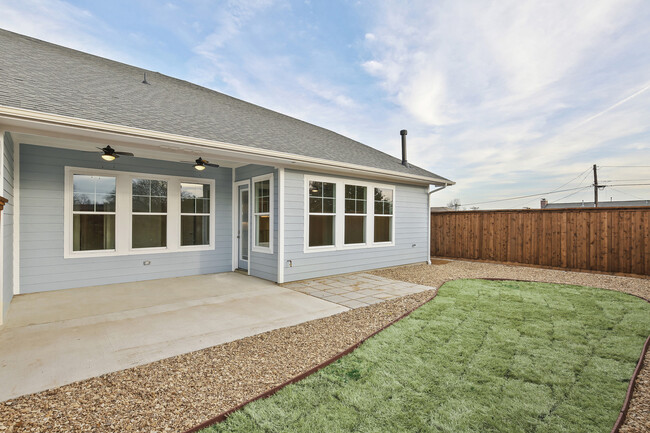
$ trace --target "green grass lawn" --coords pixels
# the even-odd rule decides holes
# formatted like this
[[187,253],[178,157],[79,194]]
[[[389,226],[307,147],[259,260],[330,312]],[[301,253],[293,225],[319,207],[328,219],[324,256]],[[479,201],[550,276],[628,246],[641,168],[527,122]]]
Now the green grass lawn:
[[435,299],[365,343],[356,351],[300,382],[285,388],[272,397],[249,404],[222,423],[209,428],[203,432],[569,432],[609,432],[617,417],[644,341],[650,332],[650,305],[641,299],[617,292],[568,285],[474,280],[459,280],[445,284]]

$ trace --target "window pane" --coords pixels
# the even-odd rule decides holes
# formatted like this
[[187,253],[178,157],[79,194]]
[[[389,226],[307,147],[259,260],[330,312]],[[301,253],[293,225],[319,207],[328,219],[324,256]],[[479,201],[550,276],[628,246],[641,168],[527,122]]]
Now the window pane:
[[73,175],[73,189],[75,193],[79,192],[80,193],[88,193],[95,194],[95,181],[94,177],[90,176],[80,175]]
[[132,201],[132,212],[150,212],[150,198],[147,196],[133,196]]
[[365,214],[366,212],[366,201],[364,200],[357,200],[356,203],[356,213]]
[[310,201],[309,210],[310,213],[319,213],[323,212],[322,207],[322,200],[323,199],[319,198],[310,197]]
[[115,194],[96,194],[95,198],[96,202],[95,207],[95,211],[100,212],[115,212]]
[[324,199],[323,200],[323,213],[334,213],[335,211],[334,204],[335,206],[335,199],[332,199],[326,198]]
[[115,248],[115,215],[74,214],[73,219],[73,251],[111,250]]
[[151,181],[148,179],[132,179],[132,193],[135,197],[135,195],[146,196],[150,195],[151,189]]
[[390,242],[392,239],[392,217],[388,216],[375,216],[374,221],[374,242]]
[[151,197],[151,212],[158,213],[166,213],[167,211],[167,198],[165,197]]
[[166,247],[167,220],[166,215],[132,215],[132,248],[139,248]]
[[355,213],[356,207],[356,201],[354,200],[346,199],[345,202],[345,213]]
[[181,218],[181,246],[198,245],[209,245],[209,216],[191,216],[183,215]]
[[182,196],[181,201],[181,212],[184,213],[195,213],[196,209],[196,199],[190,198],[183,198]]
[[114,177],[98,176],[93,176],[95,180],[96,184],[96,193],[102,193],[115,194],[115,188],[116,181]]
[[209,213],[210,211],[210,204],[209,199],[204,198],[202,199],[197,199],[196,202],[196,213]]
[[257,232],[256,241],[256,246],[269,247],[270,243],[270,217],[267,215],[257,215],[256,218],[256,228]]
[[310,181],[309,186],[309,195],[313,197],[322,197],[322,187],[323,183],[322,182]]
[[355,186],[353,185],[345,185],[345,198],[350,199],[356,198],[355,197]]
[[359,199],[365,199],[366,197],[366,190],[367,188],[363,186],[357,186],[356,189],[356,198]]
[[334,223],[335,217],[332,215],[309,215],[309,246],[321,246],[334,245]]
[[323,197],[328,197],[332,198],[335,197],[335,184],[333,183],[323,183]]
[[78,193],[73,193],[73,211],[94,211],[94,194]]
[[181,213],[210,213],[209,185],[199,184],[181,183]]
[[151,180],[151,196],[158,197],[167,197],[167,181],[155,180]]
[[365,243],[365,216],[345,216],[345,244],[354,244]]

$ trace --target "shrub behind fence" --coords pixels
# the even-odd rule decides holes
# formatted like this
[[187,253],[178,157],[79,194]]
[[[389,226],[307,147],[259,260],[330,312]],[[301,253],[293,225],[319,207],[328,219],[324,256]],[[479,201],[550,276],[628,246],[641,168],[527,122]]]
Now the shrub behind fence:
[[600,208],[521,210],[433,212],[431,216],[431,255],[445,257],[520,263],[561,268],[650,275],[650,207],[636,208]]

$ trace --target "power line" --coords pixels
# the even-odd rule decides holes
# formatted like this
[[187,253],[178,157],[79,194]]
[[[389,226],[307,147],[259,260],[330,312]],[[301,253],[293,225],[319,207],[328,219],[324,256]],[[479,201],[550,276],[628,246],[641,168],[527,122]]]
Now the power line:
[[624,191],[620,190],[616,188],[610,188],[613,190],[618,192],[629,196],[640,200],[648,200],[643,198],[637,196],[633,194],[628,193]]
[[[573,182],[581,176],[583,178],[579,181],[579,185],[582,185],[585,180],[590,173],[592,169],[592,167],[590,167],[586,169],[586,170],[559,187],[550,192],[549,194],[553,193],[556,191]],[[523,206],[527,206],[531,203],[537,200],[537,196],[536,198],[530,201],[527,201]]]
[[643,179],[622,179],[604,180],[600,182],[618,182],[637,181],[650,181],[650,178],[645,178]]
[[557,203],[567,198],[579,193],[579,192],[583,191],[592,187],[591,185],[583,187],[582,186],[581,190],[576,191],[569,194],[561,198],[549,203]]
[[619,184],[609,185],[605,185],[603,186],[610,187],[614,187],[633,186],[650,186],[650,183],[638,183],[634,184]]
[[650,168],[650,166],[648,165],[638,165],[634,166],[597,166],[600,168]]
[[575,180],[581,176],[585,175],[581,181],[580,183],[581,183],[585,180],[584,179],[586,176],[592,169],[590,166],[588,169],[583,172],[579,174],[568,182],[567,182],[554,190],[553,191],[559,190]]
[[469,206],[474,205],[491,203],[507,201],[520,199],[532,197],[551,194],[577,190],[585,188],[583,187],[579,187],[577,188],[573,188],[561,190],[546,192],[515,197],[510,198],[500,199],[489,201],[472,203],[468,204],[464,204],[464,206]]

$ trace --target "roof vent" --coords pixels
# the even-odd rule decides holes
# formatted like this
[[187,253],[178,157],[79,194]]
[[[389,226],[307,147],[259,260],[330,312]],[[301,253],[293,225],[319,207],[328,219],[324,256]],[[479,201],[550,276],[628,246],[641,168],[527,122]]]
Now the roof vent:
[[407,130],[402,130],[400,131],[402,146],[402,163],[405,167],[409,168],[410,166],[407,161],[407,153],[406,140]]
[[142,82],[144,84],[151,84],[147,81],[146,72],[144,72],[144,73],[144,78]]

